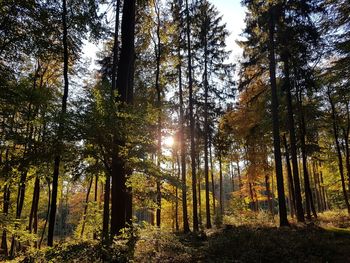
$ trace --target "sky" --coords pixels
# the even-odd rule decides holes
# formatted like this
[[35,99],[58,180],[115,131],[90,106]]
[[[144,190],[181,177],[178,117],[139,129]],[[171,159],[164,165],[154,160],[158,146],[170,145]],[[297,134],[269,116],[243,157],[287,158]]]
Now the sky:
[[245,25],[244,21],[245,15],[245,9],[241,5],[239,0],[210,0],[217,8],[223,17],[223,22],[227,23],[227,29],[231,34],[228,40],[227,45],[228,49],[232,51],[232,59],[237,61],[237,58],[241,55],[242,51],[235,42],[236,40],[240,38],[240,35]]
[[[208,0],[216,6],[219,12],[223,17],[223,22],[227,24],[227,30],[231,33],[228,39],[227,44],[227,48],[232,51],[230,59],[231,62],[236,63],[242,52],[241,50],[235,42],[239,38],[244,26],[245,9],[241,6],[240,1],[242,0]],[[96,67],[94,61],[96,57],[96,52],[100,49],[94,44],[86,41],[83,49],[84,57],[91,61],[91,65],[90,70]]]

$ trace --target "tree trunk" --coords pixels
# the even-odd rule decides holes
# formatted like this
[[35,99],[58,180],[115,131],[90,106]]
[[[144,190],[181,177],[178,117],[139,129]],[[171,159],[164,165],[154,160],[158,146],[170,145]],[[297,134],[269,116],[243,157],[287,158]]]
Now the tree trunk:
[[[10,197],[10,188],[6,185],[5,184],[3,198],[4,201],[3,206],[3,213],[6,217],[7,216],[9,211]],[[7,231],[4,229],[2,233],[1,248],[4,252],[4,254],[7,258],[8,254],[7,236]]]
[[108,169],[108,171],[106,174],[106,180],[104,188],[104,197],[103,216],[103,220],[102,239],[103,243],[106,244],[109,242],[109,232],[110,212],[110,180],[111,182],[110,176],[110,172]]
[[347,210],[349,215],[350,215],[350,206],[346,189],[345,183],[344,172],[343,161],[340,144],[339,139],[338,131],[339,129],[337,125],[337,116],[335,106],[331,95],[329,87],[327,93],[331,108],[331,112],[333,128],[333,132],[336,148],[338,160],[338,166],[341,179],[341,182],[344,199]]
[[48,221],[50,213],[51,199],[51,192],[50,183],[49,179],[47,179],[48,189],[48,201],[47,212],[45,221],[44,226],[42,232],[42,233],[38,247],[39,247],[40,250],[41,246],[45,233],[46,229],[46,228]]
[[114,94],[114,93],[117,89],[116,84],[116,77],[118,64],[119,56],[119,27],[120,17],[119,19],[120,13],[120,0],[116,0],[115,20],[114,42],[113,47],[113,53],[112,72],[112,97],[116,96]]
[[[179,205],[178,200],[178,184],[176,184],[175,195],[175,227],[176,231],[179,231],[178,212],[179,208],[178,210]],[[180,165],[180,161],[177,153],[176,152],[177,169],[177,178],[178,182],[180,182],[181,170]]]
[[279,207],[280,226],[290,226],[287,218],[287,212],[286,207],[284,187],[282,165],[280,143],[279,125],[278,106],[278,100],[276,78],[276,67],[275,54],[274,33],[275,29],[274,14],[274,9],[270,9],[269,34],[269,69],[271,86],[272,94],[272,108],[273,128],[274,148],[275,166],[277,182],[278,199]]
[[65,128],[65,120],[67,108],[68,91],[69,87],[68,74],[68,65],[69,61],[68,44],[67,19],[67,11],[66,0],[62,0],[62,16],[63,36],[62,40],[63,46],[63,51],[64,63],[63,67],[64,85],[64,90],[62,100],[62,106],[60,115],[58,131],[56,143],[56,151],[54,159],[54,169],[52,185],[52,192],[50,214],[49,218],[48,235],[48,246],[53,246],[53,241],[55,224],[57,204],[57,195],[58,185],[59,171],[63,144],[62,143],[63,136],[63,132]]
[[198,188],[198,203],[199,211],[198,213],[199,225],[202,226],[202,210],[201,193],[201,179],[200,162],[200,157],[199,146],[200,144],[199,139],[199,135],[197,130],[197,143],[196,143],[198,147],[197,148],[197,164],[198,178],[197,182]]
[[[32,204],[30,215],[29,224],[29,228],[28,228],[30,233],[31,233],[33,228],[34,232],[32,233],[37,234],[38,226],[38,208],[40,196],[40,180],[38,176],[37,176],[35,180],[33,195]],[[36,249],[38,247],[38,243],[36,239],[35,244]]]
[[190,130],[190,139],[191,163],[192,185],[192,196],[193,200],[192,204],[193,216],[193,231],[196,232],[199,230],[198,221],[197,194],[196,191],[197,180],[196,179],[196,167],[195,138],[195,124],[193,108],[194,109],[193,95],[192,62],[191,39],[190,15],[188,0],[186,0],[186,8],[187,42],[188,67],[189,89],[189,108]]
[[[134,41],[135,35],[135,16],[136,0],[131,0],[124,2],[123,10],[122,29],[122,47],[118,64],[116,86],[118,90],[120,103],[128,103],[132,96],[133,90],[131,78],[133,78],[135,47]],[[113,154],[112,159],[112,191],[111,224],[110,232],[112,236],[118,235],[121,229],[125,228],[126,222],[126,213],[128,201],[128,197],[127,190],[125,185],[126,181],[127,173],[125,165],[125,161],[118,150],[125,144],[125,138],[118,138],[114,135],[114,147],[117,154]]]
[[86,195],[84,210],[83,217],[82,227],[80,235],[80,238],[83,238],[83,236],[85,228],[86,220],[88,209],[89,198],[92,186],[93,181],[93,177],[91,177],[88,187]]
[[[98,201],[98,174],[96,174],[95,177],[95,181],[94,194],[94,198],[95,208],[97,208],[99,206]],[[95,226],[93,235],[93,239],[96,240],[97,238],[96,226]],[[96,212],[99,210],[97,209],[94,211]]]
[[346,127],[343,128],[343,132],[345,145],[345,160],[347,172],[348,186],[349,192],[350,190],[350,155],[349,142],[350,124],[350,117],[349,102],[347,102],[346,105],[346,117],[347,121],[346,122]]
[[213,207],[213,213],[215,216],[216,212],[216,206],[215,189],[214,172],[212,156],[212,148],[211,139],[209,142],[209,149],[210,165],[211,181],[212,187],[212,191]]
[[284,68],[285,82],[285,86],[287,102],[288,127],[289,133],[291,153],[292,166],[293,170],[294,190],[294,203],[298,222],[303,222],[305,221],[303,208],[302,203],[302,199],[300,186],[300,182],[298,166],[296,138],[295,126],[293,108],[291,90],[289,63],[288,54],[283,57]]
[[219,153],[219,189],[220,211],[220,216],[223,216],[224,212],[224,207],[223,190],[223,182],[222,165],[222,160],[221,153]]
[[265,184],[267,196],[267,200],[269,209],[270,212],[272,217],[274,216],[273,209],[272,199],[271,195],[270,184],[270,177],[269,175],[265,175]]
[[311,220],[311,216],[310,209],[315,218],[317,218],[317,214],[315,208],[310,183],[310,178],[307,165],[306,143],[306,132],[305,119],[304,112],[302,107],[302,103],[301,92],[300,90],[300,95],[296,96],[298,97],[299,112],[300,118],[300,132],[301,148],[302,162],[304,178],[304,185],[306,204],[307,219]]
[[[160,26],[160,12],[157,0],[154,3],[155,11],[157,18],[157,25],[156,32],[157,42],[155,47],[156,65],[155,87],[157,96],[156,107],[158,111],[157,136],[157,163],[158,169],[161,169],[161,156],[162,128],[162,103],[161,98],[160,75],[161,49]],[[162,199],[161,190],[161,183],[160,178],[157,178],[156,186],[157,192],[157,196],[156,200],[157,205],[156,214],[156,226],[160,228],[161,222],[161,197]]]
[[209,185],[209,174],[208,141],[209,128],[208,117],[208,98],[209,94],[208,79],[208,67],[207,69],[208,59],[206,31],[205,34],[205,38],[204,36],[205,41],[204,46],[205,48],[204,55],[204,101],[205,99],[204,106],[204,169],[205,185],[206,207],[206,226],[209,230],[212,226],[211,225],[210,208]]
[[[178,66],[179,88],[179,100],[180,104],[179,106],[180,110],[179,141],[180,150],[181,164],[181,170],[182,192],[182,201],[183,223],[183,231],[186,233],[190,231],[188,219],[187,202],[187,196],[186,173],[186,147],[184,129],[185,122],[184,111],[183,93],[182,84],[182,67],[181,62],[182,64],[181,47],[181,22],[179,22],[178,35],[179,35],[178,42],[178,56],[179,62]],[[177,10],[177,16],[180,21],[180,10]]]
[[294,190],[293,177],[290,162],[288,147],[287,140],[285,135],[284,133],[283,138],[285,150],[285,155],[287,168],[288,182],[289,194],[290,204],[291,216],[294,217],[294,212],[296,209],[295,188]]

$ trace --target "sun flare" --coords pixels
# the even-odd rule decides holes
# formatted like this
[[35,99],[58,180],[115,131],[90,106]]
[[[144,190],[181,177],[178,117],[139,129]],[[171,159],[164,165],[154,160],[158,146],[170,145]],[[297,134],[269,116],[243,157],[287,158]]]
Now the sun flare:
[[168,147],[172,147],[174,144],[174,138],[171,136],[169,136],[164,139],[164,144]]

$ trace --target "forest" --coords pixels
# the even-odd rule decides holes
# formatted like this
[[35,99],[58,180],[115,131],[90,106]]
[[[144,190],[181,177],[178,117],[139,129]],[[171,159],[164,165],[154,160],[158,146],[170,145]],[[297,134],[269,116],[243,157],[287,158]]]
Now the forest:
[[[350,4],[347,0],[231,0],[239,3],[245,11],[244,28],[236,42],[242,54],[233,57],[229,28],[212,0],[0,0],[0,261],[7,262],[350,262]],[[93,60],[86,59],[86,45],[98,47]]]

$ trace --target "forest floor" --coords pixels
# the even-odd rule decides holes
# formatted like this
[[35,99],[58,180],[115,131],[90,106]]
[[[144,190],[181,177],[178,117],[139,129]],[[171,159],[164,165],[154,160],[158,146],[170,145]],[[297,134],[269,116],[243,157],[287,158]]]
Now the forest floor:
[[[321,214],[317,220],[304,224],[296,224],[293,220],[290,227],[276,227],[276,223],[270,219],[265,214],[241,213],[239,217],[231,216],[224,219],[225,224],[221,227],[203,231],[199,234],[184,234],[180,233],[176,234],[168,231],[148,227],[139,230],[138,237],[127,240],[115,242],[113,249],[105,249],[96,242],[88,241],[67,243],[63,245],[58,245],[53,248],[35,252],[28,256],[21,257],[13,262],[134,262],[222,262],[343,262],[350,262],[350,220],[344,211],[334,211]],[[104,256],[104,261],[100,259]]]

